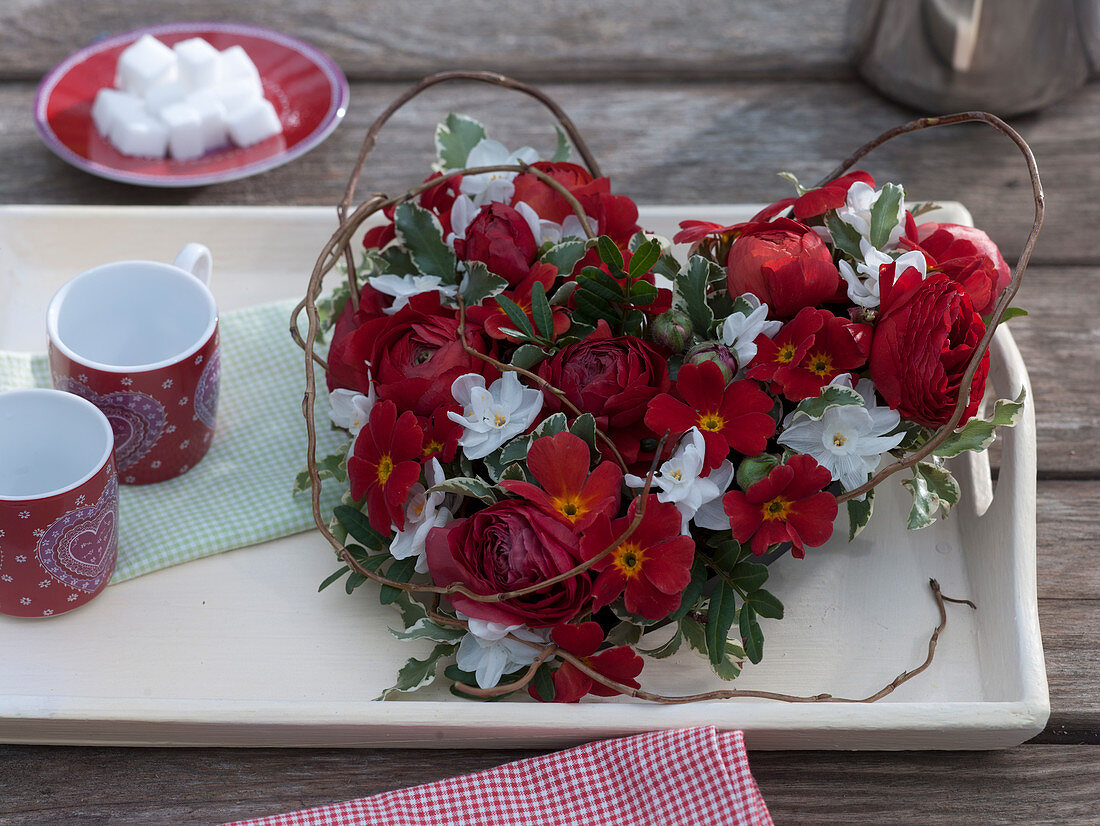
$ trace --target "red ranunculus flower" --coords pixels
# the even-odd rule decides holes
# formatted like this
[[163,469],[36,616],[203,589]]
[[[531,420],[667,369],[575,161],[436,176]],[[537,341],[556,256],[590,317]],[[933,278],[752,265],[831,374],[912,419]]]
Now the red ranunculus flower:
[[[511,203],[512,207],[521,202],[527,203],[541,219],[560,224],[567,216],[575,214],[573,209],[565,198],[556,190],[531,173],[522,173],[513,180],[514,194]],[[539,161],[530,166],[545,173],[571,191],[590,183],[594,180],[589,172],[577,164],[565,162],[545,162]]]
[[789,541],[793,543],[792,556],[804,558],[804,546],[818,547],[830,538],[838,509],[836,497],[823,490],[831,482],[831,473],[806,454],[795,454],[785,464],[774,467],[767,476],[744,491],[735,490],[727,492],[723,498],[723,506],[730,520],[733,537],[742,543],[750,541],[753,554],[762,555],[774,544]]
[[824,241],[808,226],[785,218],[778,218],[773,221],[749,224],[743,228],[740,235],[731,245],[727,259],[727,285],[731,295],[752,293],[769,306],[769,317],[781,319],[791,318],[803,308],[817,305],[834,297],[841,285],[840,275],[832,260],[832,255]]
[[[450,213],[454,202],[461,192],[462,175],[456,175],[437,185],[424,191],[418,198],[419,205],[432,212],[440,221],[444,239],[451,232]],[[436,172],[426,178],[425,183],[442,177],[442,172]]]
[[[589,621],[578,625],[567,624],[558,626],[551,632],[551,639],[563,650],[579,658],[596,672],[616,682],[635,688],[641,687],[635,678],[642,672],[644,660],[628,646],[620,646],[595,654],[604,639],[604,631],[596,621]],[[552,678],[555,691],[554,702],[570,703],[578,701],[589,693],[601,696],[614,696],[620,692],[605,686],[582,672],[571,663],[566,662],[555,671]],[[532,685],[528,690],[532,698],[546,702]]]
[[732,449],[746,455],[756,455],[765,451],[767,440],[775,433],[775,422],[769,414],[773,406],[773,399],[752,381],[734,381],[727,386],[720,367],[712,361],[696,365],[687,363],[681,367],[676,380],[676,397],[669,394],[658,395],[650,402],[644,421],[654,433],[663,433],[669,429],[675,438],[693,427],[698,427],[706,443],[705,473],[719,466]]
[[538,244],[525,218],[513,207],[500,203],[491,203],[482,208],[467,228],[464,239],[455,239],[455,252],[461,259],[469,261],[479,261],[485,264],[491,272],[504,278],[513,286],[520,283],[528,274],[538,254]]
[[367,513],[371,526],[383,536],[391,535],[391,526],[404,529],[404,507],[410,488],[420,477],[423,433],[413,413],[406,411],[398,418],[396,405],[389,401],[379,401],[373,407],[367,426],[362,429],[355,441],[352,456],[347,460],[351,494],[357,501],[366,498]]
[[795,200],[793,206],[793,217],[800,222],[820,216],[831,209],[837,209],[845,205],[848,191],[855,182],[865,183],[873,188],[874,182],[872,176],[865,172],[855,171],[843,175],[822,187],[808,191]]
[[[667,392],[670,386],[666,357],[644,340],[631,336],[612,337],[606,324],[601,322],[597,330],[581,341],[565,347],[539,367],[539,374],[557,388],[580,410],[594,415],[598,424],[613,440],[627,462],[649,461],[640,448],[640,440],[653,436],[642,421],[649,401],[657,394]],[[544,390],[546,414],[560,411],[563,407],[556,395]]]
[[[340,373],[358,376],[356,387],[365,382],[368,363],[379,399],[392,399],[401,410],[410,410],[420,416],[429,416],[439,407],[454,404],[449,388],[456,377],[468,373],[478,373],[490,380],[497,378],[496,371],[479,358],[466,352],[458,337],[458,321],[454,312],[441,306],[438,292],[411,296],[408,305],[393,315],[384,315],[367,321],[342,342],[335,359],[330,349],[330,370],[335,360]],[[466,326],[466,341],[482,353],[495,354],[495,345],[485,337],[480,327],[471,323]]]
[[943,274],[929,275],[923,282],[916,268],[910,268],[896,278],[890,268],[884,268],[880,277],[881,299],[870,355],[870,372],[876,387],[891,408],[898,410],[902,417],[929,427],[939,427],[950,419],[961,392],[968,394],[968,403],[959,425],[963,424],[975,413],[984,393],[989,361],[986,352],[969,389],[960,389],[963,374],[985,331],[985,325],[961,286]]
[[991,313],[998,298],[1011,280],[1012,272],[997,247],[985,232],[977,228],[954,224],[929,222],[916,226],[911,217],[907,224],[907,235],[900,241],[904,245],[922,250],[936,262],[929,270],[943,273],[961,285],[970,298],[975,310],[983,317]]
[[[541,284],[545,292],[549,294],[558,275],[557,269],[554,265],[543,262],[535,262],[526,278],[503,294],[514,301],[525,313],[534,325],[532,310],[532,293],[536,283]],[[467,309],[467,318],[473,322],[481,324],[486,334],[495,339],[516,342],[516,338],[505,333],[504,329],[515,329],[515,325],[496,301],[489,299],[480,304]],[[553,306],[552,311],[554,338],[563,335],[571,325],[569,314],[565,307]]]
[[630,238],[640,230],[638,223],[638,209],[633,200],[626,196],[612,194],[610,190],[610,180],[604,176],[571,190],[586,214],[596,222],[596,231],[601,235],[607,235],[621,248],[627,247]]
[[[654,620],[663,618],[680,606],[682,592],[689,583],[695,548],[693,537],[681,533],[682,518],[675,504],[660,502],[655,494],[647,496],[644,515],[637,529],[607,557],[594,564],[593,569],[600,572],[593,586],[593,604],[596,609],[608,604],[623,593],[626,610],[638,616]],[[585,558],[591,559],[606,549],[627,527],[634,518],[639,500],[634,498],[625,517],[612,521],[601,514],[584,534],[581,547]]]
[[591,455],[586,442],[572,433],[564,432],[534,440],[527,454],[527,467],[541,487],[522,481],[502,481],[501,486],[512,493],[525,498],[578,532],[584,529],[601,513],[611,517],[618,513],[622,483],[622,471],[614,461],[603,461],[589,474]]
[[[518,500],[506,500],[432,530],[427,539],[427,563],[434,583],[441,586],[461,581],[473,592],[485,595],[524,588],[568,571],[580,562],[579,540],[574,532],[532,504]],[[457,593],[450,596],[453,606],[468,616],[493,622],[541,627],[553,626],[568,621],[585,609],[590,597],[591,583],[587,575],[582,573],[528,595],[493,603],[479,602]]]
[[358,311],[353,309],[352,303],[349,299],[337,319],[333,330],[327,363],[329,368],[326,377],[327,384],[330,391],[339,388],[353,389],[365,394],[369,393],[368,372],[365,365],[343,360],[352,334],[369,320],[385,317],[384,310],[392,303],[392,298],[372,288],[368,283],[361,288]]
[[758,351],[746,374],[749,378],[772,382],[773,389],[792,401],[799,401],[819,394],[822,387],[842,373],[858,369],[866,363],[871,345],[871,327],[865,324],[850,322],[827,311],[807,307],[782,327],[772,340],[761,334],[756,341]]

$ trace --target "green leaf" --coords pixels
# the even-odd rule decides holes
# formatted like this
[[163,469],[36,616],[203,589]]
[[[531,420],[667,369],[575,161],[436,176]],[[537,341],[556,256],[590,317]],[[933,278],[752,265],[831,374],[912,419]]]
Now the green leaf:
[[574,279],[564,283],[556,289],[550,299],[551,306],[567,306],[570,297],[577,287],[577,283]]
[[[417,557],[410,557],[397,560],[387,569],[386,575],[389,579],[406,584],[412,577],[415,571]],[[382,605],[392,604],[403,590],[389,585],[383,585],[380,590],[379,600]]]
[[658,297],[658,289],[653,285],[645,281],[636,281],[631,285],[629,293],[631,303],[637,306],[647,306],[653,303]]
[[427,618],[427,612],[423,604],[414,599],[409,591],[399,591],[397,596],[391,604],[400,611],[403,624],[406,629],[410,628],[423,619]]
[[554,668],[548,662],[544,662],[537,671],[532,681],[532,687],[539,697],[545,702],[553,702],[556,694],[556,690],[552,678]]
[[882,188],[880,193],[870,211],[869,234],[869,243],[878,250],[885,247],[889,241],[891,231],[899,224],[899,211],[904,193],[902,188],[892,183],[887,183]]
[[808,190],[800,184],[798,178],[792,173],[788,171],[782,171],[776,174],[780,177],[789,181],[795,186],[797,194],[800,196],[806,193]]
[[673,283],[673,298],[672,307],[683,312],[690,318],[693,330],[702,338],[707,339],[714,325],[714,314],[707,301],[708,282],[714,265],[702,256],[693,255],[685,266],[676,276]]
[[435,137],[437,160],[433,167],[434,171],[444,171],[464,168],[470,152],[480,141],[486,138],[486,130],[480,122],[464,115],[450,113],[444,121],[437,126]]
[[346,573],[351,569],[345,564],[337,571],[325,578],[318,588],[318,592],[322,591],[340,579]]
[[1026,390],[1022,390],[1014,401],[1003,399],[996,401],[992,415],[989,419],[972,418],[961,428],[948,437],[932,454],[938,457],[947,458],[956,456],[967,450],[980,452],[988,448],[995,439],[995,431],[998,426],[1014,426],[1019,420],[1026,398]]
[[728,575],[741,560],[745,558],[748,553],[747,547],[740,544],[737,540],[730,538],[725,538],[717,547],[712,559],[712,568]]
[[683,616],[680,621],[680,629],[683,634],[684,638],[692,649],[703,655],[707,655],[707,647],[705,630],[702,624],[690,616]]
[[557,144],[554,155],[551,157],[551,162],[556,163],[565,162],[569,161],[572,153],[572,148],[564,131],[561,127],[555,124],[555,128],[557,136]]
[[861,236],[855,228],[844,222],[837,216],[835,211],[831,210],[825,214],[825,224],[832,238],[834,247],[857,261],[863,261],[863,256],[860,247]]
[[679,649],[683,640],[683,634],[678,628],[671,638],[661,645],[653,649],[647,649],[637,648],[638,653],[658,659],[664,659],[676,653]]
[[409,251],[412,260],[419,271],[425,275],[439,277],[444,284],[453,285],[458,283],[456,268],[457,260],[454,253],[444,242],[440,222],[431,212],[411,202],[399,204],[395,211],[395,225],[403,244]]
[[607,634],[606,640],[613,645],[617,646],[622,645],[634,645],[639,642],[644,632],[644,628],[626,620],[618,622]]
[[587,246],[585,240],[573,239],[563,241],[549,248],[541,255],[539,260],[554,265],[562,275],[570,275],[577,264],[585,254]]
[[782,603],[770,592],[762,589],[758,589],[746,595],[745,602],[760,616],[773,619],[782,619],[784,611]]
[[530,321],[525,312],[509,297],[502,295],[497,295],[494,299],[519,331],[529,338],[535,338],[535,333]]
[[391,245],[382,252],[380,256],[387,265],[376,274],[393,274],[403,277],[409,275],[419,275],[420,271],[413,261],[407,249],[397,245]]
[[710,598],[707,623],[705,627],[706,644],[709,657],[712,664],[719,664],[724,654],[725,646],[728,633],[737,615],[734,590],[727,582],[721,581]]
[[914,478],[902,481],[902,485],[909,489],[913,496],[913,503],[908,520],[908,529],[913,530],[923,528],[933,523],[941,510],[945,516],[960,499],[961,491],[957,482],[948,470],[927,462],[920,462],[914,469]]
[[621,319],[620,315],[610,307],[606,300],[594,294],[583,286],[575,293],[575,302],[577,310],[575,318],[579,317],[583,320],[591,320],[594,326],[596,321],[602,319],[613,325],[617,325]]
[[367,577],[356,571],[352,571],[345,582],[345,590],[348,595],[352,594],[356,588],[368,581]]
[[549,357],[550,353],[537,345],[527,343],[519,346],[513,354],[510,363],[514,366],[526,369],[531,369],[542,361]]
[[463,629],[441,626],[429,618],[425,617],[417,621],[405,631],[400,631],[390,628],[390,632],[396,639],[403,640],[428,639],[435,642],[444,643],[457,643],[466,635]]
[[872,514],[875,490],[871,489],[862,500],[853,499],[846,501],[849,521],[849,541],[853,540],[868,524]]
[[742,662],[746,654],[741,646],[731,640],[727,640],[726,650],[722,659],[718,664],[712,664],[712,668],[719,677],[725,680],[732,680],[740,675],[742,668]]
[[547,340],[553,341],[553,314],[547,299],[544,286],[540,283],[536,282],[532,288],[531,297],[532,315],[536,330],[541,337]]
[[622,254],[618,247],[609,236],[603,235],[598,238],[597,243],[598,253],[601,261],[609,266],[613,273],[617,275],[622,273],[624,263]]
[[678,621],[682,619],[694,608],[700,597],[708,577],[707,568],[704,562],[698,558],[694,561],[691,571],[691,579],[682,593],[680,606],[669,618],[674,621]]
[[818,396],[805,399],[796,406],[792,420],[801,416],[816,420],[820,420],[828,409],[837,406],[864,405],[863,396],[853,389],[838,385],[825,385]]
[[763,658],[763,634],[752,608],[748,605],[743,605],[739,613],[739,628],[745,653],[753,664],[758,664]]
[[585,441],[593,455],[599,452],[598,446],[596,442],[596,425],[594,416],[590,413],[583,413],[575,419],[569,427],[570,432]]
[[1001,314],[1000,323],[1004,323],[1016,317],[1025,317],[1028,315],[1028,311],[1022,308],[1014,307],[1009,307]]
[[455,477],[446,480],[430,488],[428,492],[440,492],[449,493],[476,498],[487,504],[494,504],[499,498],[495,489],[477,477]]
[[640,245],[633,254],[628,269],[628,274],[631,279],[637,279],[648,273],[660,258],[662,251],[661,243],[657,238],[653,238]]
[[769,575],[768,565],[744,560],[734,566],[730,573],[731,579],[736,586],[746,593],[756,592],[767,580]]
[[507,288],[508,284],[507,280],[500,276],[490,273],[487,268],[482,262],[471,261],[466,263],[467,272],[462,281],[462,295],[467,307],[478,305],[485,299],[497,295]]
[[388,545],[381,535],[372,528],[366,515],[356,508],[346,505],[339,505],[334,508],[333,513],[342,526],[347,530],[348,534],[370,549],[377,551],[387,549]]
[[595,267],[585,267],[578,278],[578,285],[595,293],[608,301],[619,302],[625,300],[626,295],[618,281],[607,273]]
[[[346,460],[351,441],[349,440],[341,450],[328,455],[317,461],[318,476],[322,480],[332,478],[343,484],[347,481]],[[292,492],[296,493],[311,489],[311,479],[308,469],[297,474]]]
[[441,659],[452,654],[457,649],[457,644],[440,643],[435,646],[425,659],[421,660],[410,658],[398,673],[396,682],[394,686],[385,690],[377,699],[383,700],[387,699],[395,693],[408,693],[413,692],[435,681],[438,663]]

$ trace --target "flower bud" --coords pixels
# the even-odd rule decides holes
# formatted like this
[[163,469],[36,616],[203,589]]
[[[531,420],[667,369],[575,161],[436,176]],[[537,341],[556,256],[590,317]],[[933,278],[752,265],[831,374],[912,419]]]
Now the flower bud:
[[717,364],[721,370],[726,383],[732,381],[738,370],[738,363],[735,354],[725,345],[715,342],[709,342],[692,347],[685,356],[684,364],[700,364],[706,361],[711,361]]
[[678,310],[671,309],[656,317],[651,324],[650,331],[652,340],[659,345],[678,352],[682,350],[690,340],[693,330],[690,318],[684,313]]
[[779,465],[779,457],[765,453],[756,456],[745,458],[740,464],[736,472],[736,484],[743,492],[752,485],[766,477],[775,466]]

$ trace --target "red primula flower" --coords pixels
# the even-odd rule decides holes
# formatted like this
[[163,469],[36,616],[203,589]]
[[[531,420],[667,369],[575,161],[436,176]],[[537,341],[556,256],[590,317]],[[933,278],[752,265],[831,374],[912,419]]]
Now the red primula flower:
[[874,188],[874,180],[867,172],[856,171],[844,175],[817,189],[809,190],[793,201],[793,215],[796,220],[804,222],[808,219],[820,216],[831,209],[837,209],[845,205],[848,191],[855,182],[862,182]]
[[866,364],[871,346],[871,326],[850,322],[827,311],[808,307],[802,310],[771,339],[761,334],[756,340],[758,351],[747,372],[749,378],[772,382],[773,389],[794,402],[818,395],[822,387],[842,373],[855,370]]
[[462,426],[454,422],[447,417],[448,407],[440,406],[428,417],[417,417],[424,432],[422,456],[422,460],[426,462],[433,458],[437,458],[442,462],[449,462],[454,459],[457,449],[458,442],[463,430]]
[[589,474],[591,455],[586,442],[572,433],[563,432],[534,440],[527,454],[527,467],[542,487],[521,481],[502,481],[501,486],[512,493],[526,498],[538,507],[578,532],[590,525],[598,515],[614,516],[619,508],[623,472],[613,461],[603,461]]
[[732,490],[723,496],[724,509],[730,520],[733,537],[743,543],[751,541],[752,553],[762,556],[771,545],[788,541],[793,543],[792,556],[804,558],[804,546],[818,547],[830,538],[838,509],[836,497],[823,490],[831,482],[831,473],[808,455],[798,454],[791,457],[785,464],[777,466],[763,479],[749,487],[747,491]]
[[368,516],[371,526],[383,536],[391,536],[391,527],[404,528],[404,507],[410,487],[418,480],[421,470],[423,432],[412,411],[405,411],[398,419],[396,404],[387,400],[381,400],[374,405],[367,425],[356,438],[353,454],[348,461],[348,472],[352,496],[357,500],[366,499]]
[[[644,516],[635,531],[611,553],[592,566],[599,573],[593,585],[594,608],[600,609],[624,593],[625,607],[629,612],[647,619],[661,619],[679,607],[682,593],[690,580],[690,569],[694,559],[695,545],[692,537],[681,534],[682,518],[675,504],[661,502],[652,494],[647,497]],[[631,501],[626,517],[612,521],[602,514],[583,535],[581,543],[582,556],[588,560],[603,552],[627,527],[634,518],[638,500]]]
[[[643,659],[628,646],[620,646],[595,654],[604,639],[604,631],[596,621],[591,621],[578,625],[565,624],[555,627],[550,637],[562,650],[574,655],[596,672],[616,682],[635,688],[641,687],[635,678],[640,674],[644,665]],[[555,690],[554,702],[570,703],[578,701],[589,693],[601,696],[613,696],[621,692],[603,685],[585,674],[571,663],[566,662],[555,671],[552,678]],[[532,685],[528,690],[534,699],[546,702]]]
[[674,244],[688,243],[693,245],[707,236],[720,236],[730,241],[739,234],[743,228],[753,223],[770,221],[793,204],[796,198],[786,198],[765,207],[745,222],[725,226],[712,222],[696,220],[686,220],[680,222],[681,230],[673,238]]
[[[531,268],[526,278],[512,288],[502,293],[520,307],[534,326],[532,310],[532,293],[536,283],[541,284],[545,292],[549,295],[559,272],[554,265],[543,262],[536,262]],[[467,309],[467,317],[470,321],[481,325],[487,335],[496,340],[506,340],[514,342],[520,340],[504,332],[505,329],[515,329],[515,325],[496,301],[489,299],[480,304]],[[568,312],[565,307],[555,305],[552,309],[553,327],[553,337],[557,338],[567,332],[571,324]]]
[[676,392],[682,401],[669,394],[660,394],[650,401],[644,421],[651,430],[659,434],[668,430],[677,437],[692,427],[700,429],[706,443],[705,473],[720,465],[732,449],[746,455],[756,455],[765,451],[767,440],[775,433],[775,422],[769,414],[773,406],[772,398],[751,381],[736,381],[726,384],[720,367],[711,360],[697,365],[686,364],[681,367],[676,380]]

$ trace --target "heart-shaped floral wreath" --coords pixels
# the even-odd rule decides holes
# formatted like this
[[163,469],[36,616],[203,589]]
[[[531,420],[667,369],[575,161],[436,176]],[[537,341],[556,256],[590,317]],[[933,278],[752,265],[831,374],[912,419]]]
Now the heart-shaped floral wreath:
[[[991,444],[996,426],[1014,424],[1025,399],[998,400],[985,420],[976,415],[985,391],[989,344],[999,323],[1019,311],[1010,308],[1042,223],[1044,195],[1027,142],[998,118],[978,111],[912,121],[866,143],[819,183],[771,205],[743,224],[684,221],[673,242],[690,245],[685,265],[671,255],[671,243],[639,228],[637,206],[612,190],[569,117],[540,90],[493,73],[453,72],[427,77],[392,103],[370,128],[338,209],[340,223],[316,262],[305,298],[295,310],[290,333],[306,351],[309,464],[297,487],[311,490],[315,522],[344,564],[324,585],[346,576],[347,592],[371,579],[404,619],[397,638],[435,643],[425,659],[409,658],[391,691],[411,691],[436,681],[439,664],[459,697],[494,698],[524,689],[543,702],[620,694],[666,703],[748,696],[794,701],[872,701],[885,695],[930,665],[950,600],[930,582],[940,614],[925,661],[870,696],[854,700],[732,689],[681,696],[663,696],[640,688],[643,656],[668,657],[687,642],[726,680],[763,656],[761,618],[781,619],[782,602],[764,588],[770,559],[827,542],[841,503],[847,506],[850,539],[869,522],[875,487],[897,471],[912,470],[910,528],[926,527],[957,503],[962,492],[943,460]],[[976,228],[916,220],[930,205],[906,209],[903,188],[848,169],[874,148],[903,133],[969,121],[983,121],[1013,139],[1027,160],[1035,196],[1035,222],[1013,273],[986,234]],[[471,118],[452,114],[437,128],[435,173],[400,196],[373,195],[352,209],[356,184],[381,128],[396,111],[424,90],[447,81],[481,81],[524,93],[543,103],[559,120],[558,151],[547,163],[529,146],[511,153]],[[326,370],[333,423],[351,437],[344,451],[316,458],[316,367]],[[325,478],[347,485],[342,504],[323,514],[319,495]],[[345,282],[322,299],[322,278],[339,267]],[[644,636],[672,625],[670,638],[643,648]],[[572,146],[585,166],[567,162]]]

